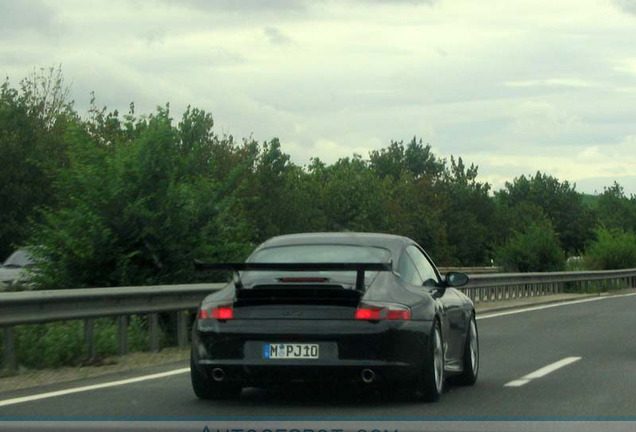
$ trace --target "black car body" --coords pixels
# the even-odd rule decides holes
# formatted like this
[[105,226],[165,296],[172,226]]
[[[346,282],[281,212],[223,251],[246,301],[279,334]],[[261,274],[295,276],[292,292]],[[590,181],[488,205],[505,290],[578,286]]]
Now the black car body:
[[195,393],[202,398],[220,398],[237,395],[242,387],[301,381],[374,384],[397,383],[426,399],[437,400],[442,391],[445,377],[457,374],[460,381],[473,385],[477,377],[479,359],[474,307],[470,299],[452,286],[465,283],[468,277],[459,273],[450,273],[443,279],[426,253],[413,241],[404,237],[383,234],[351,233],[312,233],[276,237],[259,246],[243,264],[208,265],[209,268],[225,268],[241,271],[225,288],[206,297],[202,303],[193,329],[191,365],[192,382]]

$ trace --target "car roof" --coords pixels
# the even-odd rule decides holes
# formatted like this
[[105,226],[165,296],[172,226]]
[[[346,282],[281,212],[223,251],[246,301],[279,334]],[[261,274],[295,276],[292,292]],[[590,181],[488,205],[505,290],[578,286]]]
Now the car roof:
[[405,245],[415,243],[414,241],[406,237],[396,235],[379,233],[343,232],[320,232],[316,233],[308,233],[284,235],[271,238],[259,246],[256,251],[267,248],[274,247],[298,245],[325,244],[366,246],[373,247],[382,247],[390,250],[393,256],[397,256],[401,250]]
[[18,249],[11,254],[5,261],[2,265],[10,265],[25,266],[33,263],[33,259],[28,251],[24,249]]

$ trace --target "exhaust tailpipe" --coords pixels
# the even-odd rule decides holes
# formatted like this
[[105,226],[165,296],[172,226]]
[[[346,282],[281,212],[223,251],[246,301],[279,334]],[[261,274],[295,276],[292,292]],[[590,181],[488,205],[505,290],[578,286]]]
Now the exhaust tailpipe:
[[224,380],[225,376],[225,372],[220,368],[214,368],[212,371],[212,376],[213,380],[219,382]]
[[363,369],[361,373],[361,378],[364,383],[369,384],[375,381],[376,377],[376,375],[374,371],[370,369]]

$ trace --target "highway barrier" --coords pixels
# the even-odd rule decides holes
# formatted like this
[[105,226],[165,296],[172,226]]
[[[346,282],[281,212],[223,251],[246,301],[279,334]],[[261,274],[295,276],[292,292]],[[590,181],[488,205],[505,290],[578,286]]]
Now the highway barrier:
[[[94,318],[113,317],[117,322],[118,353],[122,355],[128,352],[128,324],[130,315],[147,315],[150,351],[159,351],[159,313],[175,313],[176,339],[178,347],[188,346],[188,326],[193,313],[205,295],[222,288],[225,284],[204,284],[106,288],[98,288],[0,293],[0,325],[3,335],[3,370],[14,371],[17,366],[14,331],[14,326],[70,320],[84,320],[84,336],[87,358],[95,357]],[[498,301],[563,293],[567,291],[576,292],[608,291],[613,289],[636,286],[636,268],[623,270],[572,272],[472,274],[468,284],[461,289],[476,303]]]
[[439,272],[443,274],[451,271],[460,272],[470,275],[477,274],[485,274],[500,273],[504,270],[500,267],[438,267]]

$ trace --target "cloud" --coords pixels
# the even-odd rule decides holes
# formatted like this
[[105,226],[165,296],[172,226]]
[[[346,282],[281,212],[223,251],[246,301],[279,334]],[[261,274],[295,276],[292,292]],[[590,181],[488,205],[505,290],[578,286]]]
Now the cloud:
[[13,35],[27,31],[48,34],[57,28],[56,15],[53,9],[39,0],[28,1],[18,0],[2,0],[0,3],[0,35]]
[[424,4],[427,5],[431,5],[438,0],[357,0],[358,2],[363,3],[368,3],[372,4],[374,3],[379,4],[412,5],[420,5]]
[[551,87],[574,88],[581,88],[592,87],[598,84],[591,81],[577,78],[552,78],[550,79],[534,80],[512,81],[506,82],[505,85],[511,87]]
[[261,0],[181,0],[177,2],[173,0],[163,0],[164,2],[182,5],[202,10],[213,11],[238,11],[246,13],[270,13],[293,12],[298,12],[305,11],[312,2],[308,0],[269,0],[265,1]]
[[532,137],[539,135],[552,137],[557,134],[566,133],[580,125],[580,120],[577,116],[546,102],[540,102],[531,101],[524,102],[515,108],[512,113],[513,121],[511,125],[512,132],[525,138]]
[[45,0],[35,1],[0,0],[0,76],[8,75],[14,83],[35,68],[61,64],[80,111],[85,109],[92,89],[101,103],[124,112],[133,100],[140,115],[168,102],[176,119],[189,103],[213,114],[218,132],[264,140],[277,136],[296,163],[306,163],[312,155],[328,161],[386,146],[392,139],[409,140],[414,134],[430,143],[440,156],[456,155],[480,165],[480,175],[497,182],[540,170],[577,181],[613,175],[632,176],[629,165],[636,150],[624,137],[633,131],[636,61],[629,40],[636,40],[634,20],[613,4],[594,0],[440,1],[392,0],[312,0],[131,0]]
[[274,27],[267,27],[263,30],[265,36],[270,43],[276,45],[288,45],[293,43],[293,40],[284,34],[278,29]]
[[636,0],[612,0],[613,3],[619,7],[619,8],[628,13],[636,14]]

